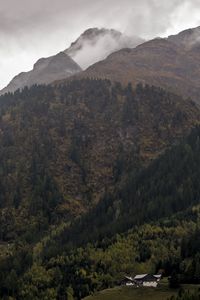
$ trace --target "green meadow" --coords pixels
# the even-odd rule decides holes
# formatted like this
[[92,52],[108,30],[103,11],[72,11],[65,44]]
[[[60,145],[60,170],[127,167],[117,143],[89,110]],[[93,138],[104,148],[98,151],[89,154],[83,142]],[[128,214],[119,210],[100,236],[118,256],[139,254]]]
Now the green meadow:
[[[167,284],[168,283],[161,283],[159,287],[155,288],[147,288],[123,287],[116,287],[112,289],[103,290],[103,291],[94,294],[94,295],[84,298],[84,300],[165,300],[170,299],[171,296],[176,295],[177,295],[178,291],[178,290],[174,289],[170,289]],[[183,285],[182,288],[192,290],[200,287],[197,284],[196,286],[192,285]]]

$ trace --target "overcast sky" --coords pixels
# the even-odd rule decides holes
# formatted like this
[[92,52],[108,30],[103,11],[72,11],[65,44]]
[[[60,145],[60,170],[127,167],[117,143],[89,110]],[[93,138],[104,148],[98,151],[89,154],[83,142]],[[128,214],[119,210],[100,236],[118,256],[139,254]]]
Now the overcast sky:
[[200,0],[94,0],[0,0],[0,88],[4,87],[11,79],[15,75],[22,71],[26,71],[32,68],[33,63],[39,58],[54,54],[66,48],[86,29],[90,27],[104,27],[117,29],[130,35],[137,35],[148,39],[158,36],[165,36],[176,33],[184,29],[200,25]]

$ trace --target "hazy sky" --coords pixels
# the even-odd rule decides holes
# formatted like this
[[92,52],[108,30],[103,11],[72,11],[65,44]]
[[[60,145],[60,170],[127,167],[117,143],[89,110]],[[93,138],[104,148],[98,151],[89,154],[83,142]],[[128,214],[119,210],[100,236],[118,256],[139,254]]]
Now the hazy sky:
[[4,87],[12,77],[20,72],[31,69],[33,64],[38,58],[48,56],[56,53],[66,48],[86,29],[90,27],[105,27],[117,29],[130,35],[138,35],[145,38],[152,38],[158,36],[166,36],[170,34],[176,33],[184,29],[200,25],[200,0],[99,0],[0,0],[0,88]]

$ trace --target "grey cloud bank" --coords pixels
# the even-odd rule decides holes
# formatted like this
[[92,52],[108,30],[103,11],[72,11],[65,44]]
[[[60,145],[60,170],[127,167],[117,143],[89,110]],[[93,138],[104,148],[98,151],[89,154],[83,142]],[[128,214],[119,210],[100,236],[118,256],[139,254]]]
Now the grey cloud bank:
[[49,56],[67,48],[84,30],[90,27],[103,27],[112,28],[124,32],[128,35],[136,35],[146,39],[172,34],[187,28],[200,25],[199,11],[200,7],[200,0],[173,0],[169,1],[151,0],[104,0],[100,1],[92,0],[59,0],[55,1],[43,0],[28,1],[26,0],[0,0],[0,88],[6,85],[11,78],[21,71],[26,71],[30,69],[35,61],[39,58]]

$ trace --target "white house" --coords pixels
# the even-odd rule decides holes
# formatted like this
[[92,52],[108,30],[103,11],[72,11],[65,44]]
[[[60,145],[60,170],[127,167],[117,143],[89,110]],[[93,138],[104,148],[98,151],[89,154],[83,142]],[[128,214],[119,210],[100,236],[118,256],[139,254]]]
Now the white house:
[[124,280],[122,282],[123,285],[130,286],[136,286],[153,287],[157,287],[158,284],[161,279],[162,275],[158,275],[144,274],[138,274],[140,275],[136,275],[133,279],[132,277],[125,276]]
[[159,280],[160,282],[161,276],[161,275],[142,274],[138,275],[137,274],[134,278],[134,282],[138,285],[148,287],[157,287]]

